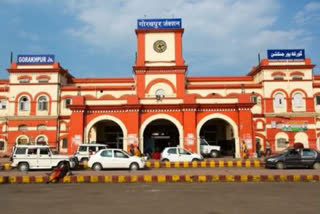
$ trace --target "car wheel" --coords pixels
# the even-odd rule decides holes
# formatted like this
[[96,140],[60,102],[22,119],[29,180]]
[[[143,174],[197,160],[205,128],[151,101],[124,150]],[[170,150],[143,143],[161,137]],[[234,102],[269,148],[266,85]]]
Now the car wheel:
[[192,158],[192,162],[197,161],[201,161],[197,158],[194,158],[193,160]]
[[139,165],[136,163],[132,163],[129,168],[131,168],[129,169],[134,171],[139,169]]
[[279,169],[284,169],[285,167],[283,162],[279,162],[276,164],[276,168]]
[[93,163],[92,169],[96,171],[98,171],[102,170],[102,165],[99,163],[95,163],[94,165]]
[[210,156],[213,158],[217,158],[219,154],[217,151],[211,151]]
[[317,162],[313,164],[313,169],[320,169],[320,163],[318,162]]
[[19,171],[28,171],[29,169],[29,164],[27,163],[20,163],[18,166]]
[[164,159],[161,161],[165,162],[169,162],[169,160],[168,159]]

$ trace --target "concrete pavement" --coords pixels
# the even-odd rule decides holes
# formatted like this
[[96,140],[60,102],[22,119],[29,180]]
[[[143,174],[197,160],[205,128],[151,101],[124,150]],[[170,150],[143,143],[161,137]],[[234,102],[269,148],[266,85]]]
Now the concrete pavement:
[[27,214],[31,214],[44,213],[48,214],[61,213],[78,214],[97,213],[139,214],[143,213],[162,214],[166,213],[185,214],[240,214],[244,213],[249,214],[285,214],[289,213],[296,214],[318,214],[320,209],[319,197],[320,193],[320,183],[314,183],[212,183],[190,184],[179,183],[177,184],[156,184],[97,184],[93,185],[87,184],[80,185],[76,184],[62,185],[49,184],[29,185],[0,185],[0,191],[2,196],[0,201],[1,213],[10,214],[22,213]]

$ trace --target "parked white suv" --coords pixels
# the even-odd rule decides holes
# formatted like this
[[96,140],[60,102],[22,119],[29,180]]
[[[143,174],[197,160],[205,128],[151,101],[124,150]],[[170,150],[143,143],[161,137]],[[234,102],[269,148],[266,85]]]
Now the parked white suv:
[[76,160],[70,156],[62,155],[57,155],[53,154],[49,146],[41,145],[18,145],[15,146],[11,155],[12,163],[10,167],[17,168],[21,171],[27,171],[30,169],[50,169],[54,167],[59,166],[65,162],[69,164],[70,168],[76,168]]
[[201,139],[200,142],[200,151],[203,156],[209,156],[213,158],[217,158],[220,154],[220,150],[221,150],[220,146],[212,145],[209,144],[205,139]]
[[105,149],[108,147],[104,144],[80,144],[74,156],[76,157],[78,161],[82,162],[84,161],[88,161],[90,156],[91,155],[92,155],[103,149]]
[[145,162],[144,158],[129,155],[128,153],[120,149],[103,149],[98,152],[94,155],[91,156],[88,162],[88,166],[94,170],[98,171],[99,170],[106,168],[128,168],[132,170],[136,170],[141,169],[145,167]]
[[189,162],[194,161],[198,161],[203,160],[203,159],[202,155],[194,153],[191,152],[185,149],[178,147],[166,147],[161,154],[161,161],[168,161],[172,162],[179,161],[187,161]]

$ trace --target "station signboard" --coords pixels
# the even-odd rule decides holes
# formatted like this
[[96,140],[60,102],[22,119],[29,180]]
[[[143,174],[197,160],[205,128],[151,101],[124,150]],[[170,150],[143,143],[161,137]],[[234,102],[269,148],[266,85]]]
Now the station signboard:
[[47,54],[43,55],[18,55],[17,58],[17,64],[27,65],[30,64],[53,64],[55,60],[54,61],[55,57],[54,55],[50,55]]
[[175,18],[171,19],[138,19],[137,22],[137,28],[140,29],[172,29],[181,28],[182,26],[182,19],[180,18]]
[[268,59],[271,60],[300,60],[305,59],[305,50],[303,49],[277,49],[273,50],[267,50]]

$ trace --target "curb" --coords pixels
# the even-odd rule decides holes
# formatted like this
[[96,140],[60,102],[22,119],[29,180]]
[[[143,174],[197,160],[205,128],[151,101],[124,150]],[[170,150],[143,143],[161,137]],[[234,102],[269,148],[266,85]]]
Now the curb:
[[[265,166],[264,162],[259,160],[236,160],[238,161],[233,160],[229,161],[221,160],[212,160],[208,161],[204,161],[184,162],[172,162],[150,161],[146,161],[146,167],[149,168],[234,168],[232,167],[241,168],[260,168]],[[10,162],[5,164],[1,166],[0,164],[0,170],[12,170]],[[80,163],[80,169],[89,169],[87,162],[83,162],[85,163]]]
[[[172,183],[176,182],[181,183],[190,183],[213,182],[320,182],[320,175],[164,175],[152,176],[150,175],[132,176],[115,175],[111,176],[80,176],[67,176],[62,179],[57,183]],[[47,182],[49,178],[48,176],[0,176],[0,184],[43,184]]]
[[[146,163],[146,167],[149,168],[234,168],[232,167],[241,168],[260,168],[265,166],[265,162],[258,160],[240,160],[236,161],[232,160],[233,161],[215,160],[211,160],[209,161],[179,162],[171,162],[151,161],[147,161]],[[84,169],[88,169],[87,163],[86,162],[80,165],[80,166],[84,168]]]
[[[241,168],[262,168],[266,165],[263,161],[257,160],[233,160],[229,161],[221,160],[211,160],[209,161],[205,161],[183,162],[171,162],[151,161],[147,161],[146,163],[146,167],[149,168],[234,168],[232,167]],[[2,165],[0,165],[0,170],[12,170],[11,165],[10,163],[6,163]],[[90,167],[88,167],[86,162],[82,163],[80,163],[80,169],[87,169]]]

